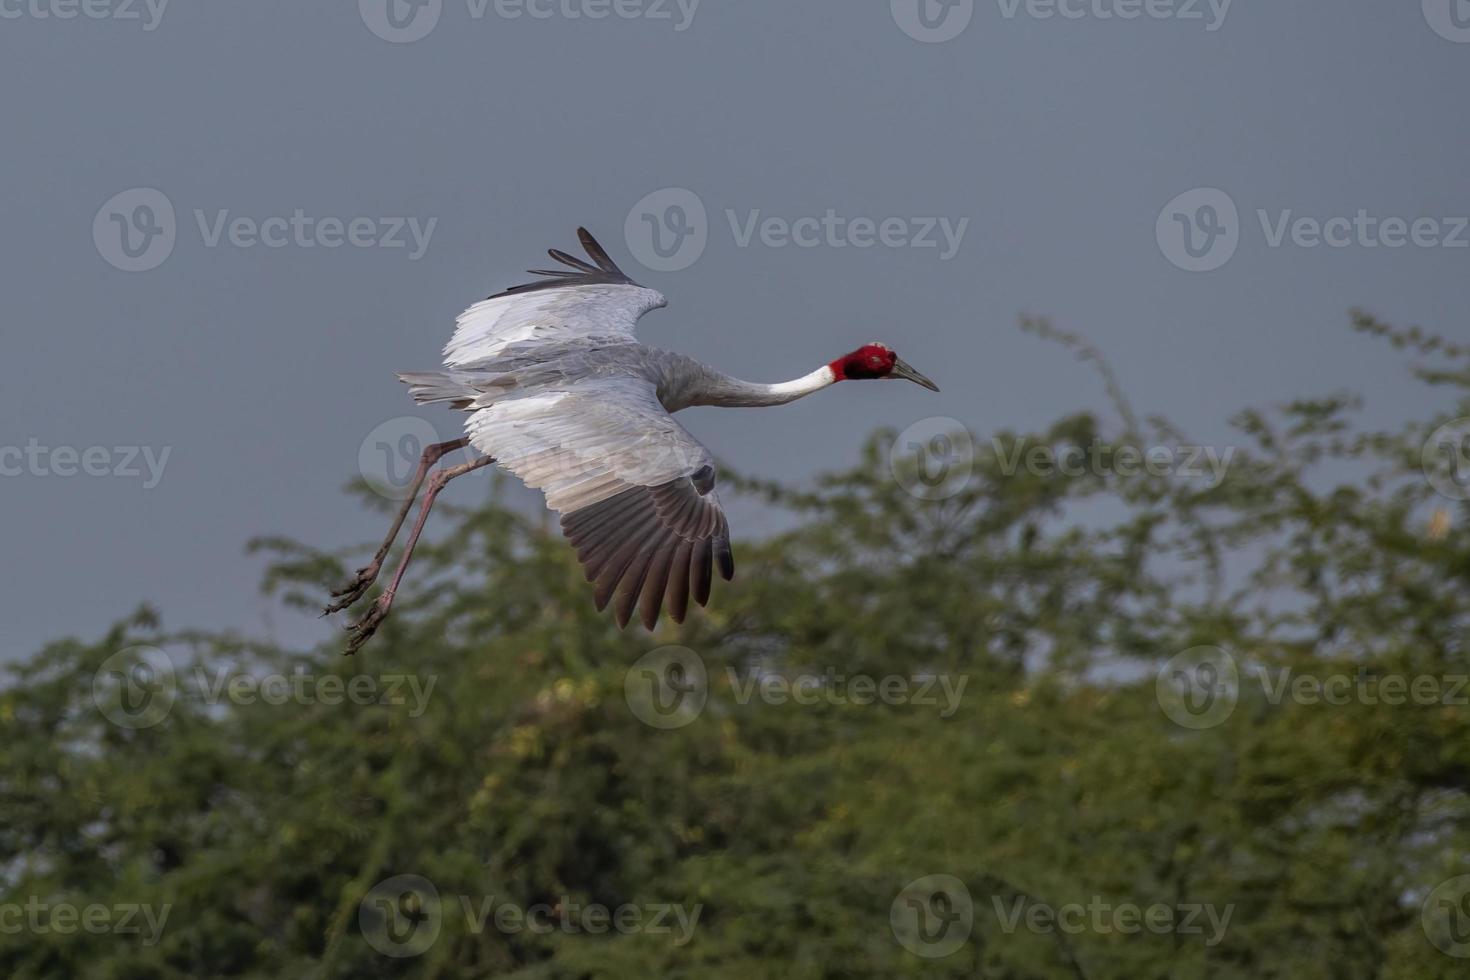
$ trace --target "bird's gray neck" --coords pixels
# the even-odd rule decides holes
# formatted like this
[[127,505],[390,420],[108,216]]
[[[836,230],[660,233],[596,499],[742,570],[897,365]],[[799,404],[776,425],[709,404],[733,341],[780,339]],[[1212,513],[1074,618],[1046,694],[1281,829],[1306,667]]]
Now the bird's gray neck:
[[836,379],[830,367],[824,365],[811,373],[790,381],[771,384],[744,381],[713,372],[689,404],[723,407],[759,407],[785,404],[832,385]]

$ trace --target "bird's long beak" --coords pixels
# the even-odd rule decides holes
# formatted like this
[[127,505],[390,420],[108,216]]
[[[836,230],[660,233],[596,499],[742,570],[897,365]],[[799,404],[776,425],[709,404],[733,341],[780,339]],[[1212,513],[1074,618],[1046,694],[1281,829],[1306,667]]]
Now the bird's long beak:
[[900,358],[896,360],[891,372],[891,376],[911,381],[934,392],[940,392],[939,387],[932,381]]

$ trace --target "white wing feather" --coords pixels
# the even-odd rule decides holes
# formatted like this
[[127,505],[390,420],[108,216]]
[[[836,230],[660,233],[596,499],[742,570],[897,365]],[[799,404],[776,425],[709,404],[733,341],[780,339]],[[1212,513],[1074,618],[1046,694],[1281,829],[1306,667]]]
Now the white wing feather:
[[647,312],[668,305],[664,296],[658,291],[631,284],[600,284],[559,286],[498,295],[470,307],[457,320],[456,329],[444,350],[445,365],[454,369],[491,359],[511,344],[530,342],[603,341],[632,342],[636,323]]
[[635,486],[656,487],[714,465],[711,453],[664,410],[651,383],[633,377],[578,381],[574,386],[501,401],[472,413],[465,426],[472,445],[518,476],[529,487],[542,490],[549,508],[567,514]]

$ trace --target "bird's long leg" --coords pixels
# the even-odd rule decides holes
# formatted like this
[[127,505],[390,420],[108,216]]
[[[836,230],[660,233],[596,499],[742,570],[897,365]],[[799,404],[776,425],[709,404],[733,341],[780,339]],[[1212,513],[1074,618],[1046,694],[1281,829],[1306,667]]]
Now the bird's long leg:
[[402,504],[388,533],[369,564],[357,570],[354,579],[343,588],[330,592],[335,601],[324,608],[323,615],[331,615],[346,609],[361,599],[376,580],[430,469],[446,455],[468,445],[468,437],[427,446],[421,456],[417,470]]
[[424,495],[419,515],[411,531],[392,581],[386,590],[382,592],[362,618],[348,628],[352,635],[344,652],[351,656],[366,643],[389,614],[394,597],[411,560],[415,548],[436,498],[449,481],[461,475],[494,463],[495,459],[489,456],[437,471],[429,480],[428,488]]

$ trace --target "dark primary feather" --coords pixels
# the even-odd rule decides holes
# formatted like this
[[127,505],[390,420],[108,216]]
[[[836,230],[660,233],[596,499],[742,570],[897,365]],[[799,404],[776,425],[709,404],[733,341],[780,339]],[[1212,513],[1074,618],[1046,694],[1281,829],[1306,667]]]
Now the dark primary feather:
[[[598,269],[584,261],[558,249],[550,249],[548,254],[554,259],[579,271],[591,274],[597,273]],[[563,271],[558,274],[564,275],[569,274]]]
[[578,227],[579,240],[584,249],[603,272],[626,280],[627,278],[610,257],[606,251],[585,227]]
[[562,516],[561,525],[583,566],[588,581],[596,583],[595,604],[600,611],[612,602],[619,628],[626,626],[636,607],[646,628],[655,627],[664,600],[675,623],[684,621],[691,592],[700,605],[707,604],[710,594],[713,558],[717,556],[721,574],[727,581],[733,577],[734,567],[727,521],[716,500],[706,495],[714,479],[712,472],[699,482],[707,484],[704,492],[688,476],[654,487],[632,487],[597,503]]
[[594,265],[558,249],[549,250],[549,256],[571,269],[531,269],[530,274],[545,277],[541,280],[511,287],[488,298],[572,286],[617,284],[639,286],[615,264],[606,251],[585,228],[578,228],[579,240]]

